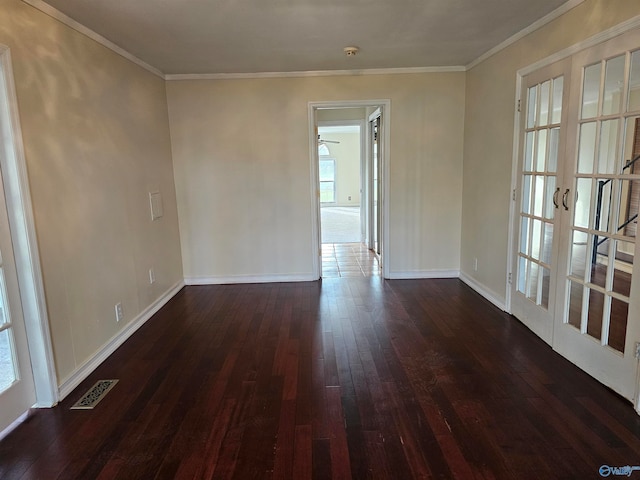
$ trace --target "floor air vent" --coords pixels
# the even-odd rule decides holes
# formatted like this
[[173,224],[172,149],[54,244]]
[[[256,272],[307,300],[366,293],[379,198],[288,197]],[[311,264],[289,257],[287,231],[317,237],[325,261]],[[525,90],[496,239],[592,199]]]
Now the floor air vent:
[[93,409],[106,395],[110,390],[119,381],[116,379],[109,380],[100,380],[89,389],[85,395],[76,402],[70,409]]

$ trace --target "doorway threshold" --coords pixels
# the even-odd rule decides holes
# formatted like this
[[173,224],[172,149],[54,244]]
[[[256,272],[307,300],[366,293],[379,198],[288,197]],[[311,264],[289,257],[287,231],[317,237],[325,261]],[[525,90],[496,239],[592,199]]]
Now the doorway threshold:
[[321,248],[322,254],[322,278],[350,277],[377,277],[381,275],[378,256],[363,243],[323,243]]

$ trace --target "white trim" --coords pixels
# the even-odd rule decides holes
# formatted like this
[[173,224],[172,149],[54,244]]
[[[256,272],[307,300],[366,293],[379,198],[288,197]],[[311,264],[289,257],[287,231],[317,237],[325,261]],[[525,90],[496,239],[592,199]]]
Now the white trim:
[[165,79],[164,75],[161,71],[140,59],[94,31],[85,26],[53,7],[41,0],[21,0],[28,4],[76,31],[84,35],[121,56],[159,77]]
[[467,275],[463,272],[460,272],[459,278],[463,282],[494,305],[501,310],[506,312],[507,310],[505,303],[500,299],[492,292],[471,277]]
[[163,77],[168,81],[197,80],[217,80],[240,79],[280,78],[343,76],[387,75],[396,74],[450,73],[455,72],[463,72],[467,69],[463,66],[435,66],[432,67],[379,68],[375,69],[347,70],[296,71],[286,72],[258,72],[236,73],[216,73],[194,74],[167,74]]
[[233,284],[260,283],[280,283],[317,281],[320,277],[313,274],[282,274],[260,275],[243,275],[221,276],[197,276],[185,277],[184,281],[186,285],[210,285]]
[[317,125],[317,109],[308,104],[309,151],[310,171],[310,198],[312,210],[311,221],[311,232],[312,260],[312,276],[320,279],[322,258],[321,253],[321,210],[319,184],[319,154],[317,146],[317,136],[319,135]]
[[460,270],[449,270],[432,269],[428,270],[416,270],[400,272],[390,272],[387,278],[390,279],[427,279],[450,278],[458,278],[460,274]]
[[368,117],[368,122],[370,122],[374,120],[378,117],[381,116],[381,110],[380,108],[376,108]]
[[24,317],[36,396],[36,407],[50,407],[56,404],[58,400],[57,378],[47,311],[38,246],[21,129],[10,51],[6,46],[0,45],[0,94],[4,93],[5,97],[0,103],[6,103],[6,125],[2,125],[2,134],[7,149],[0,155],[0,159],[5,185],[5,192]]
[[[517,73],[516,78],[516,91],[514,103],[514,126],[512,150],[511,192],[516,191],[518,182],[518,175],[520,140],[520,124],[521,112],[519,112],[517,107],[519,100],[521,103],[523,76]],[[505,306],[504,310],[511,313],[511,298],[512,284],[509,283],[509,274],[512,274],[514,269],[513,260],[513,254],[516,231],[516,225],[514,221],[514,217],[517,204],[510,193],[509,200],[508,246],[507,253],[507,270],[505,276],[506,291],[505,294]],[[521,104],[521,109],[524,108]]]
[[383,181],[382,203],[383,211],[383,221],[382,268],[384,278],[388,278],[390,273],[390,257],[389,255],[390,229],[390,157],[391,115],[390,100],[388,103],[383,105],[382,113],[383,153],[384,155],[382,159],[384,172]]
[[551,12],[496,46],[489,50],[467,65],[466,64],[465,70],[469,70],[481,63],[492,56],[505,49],[519,40],[558,18],[585,1],[586,0],[570,0]]
[[130,322],[124,329],[119,332],[97,352],[80,366],[60,385],[59,392],[60,400],[64,399],[102,363],[112,354],[158,311],[182,289],[185,285],[183,281],[179,281],[154,302],[151,304]]
[[27,419],[30,412],[27,410],[22,414],[14,421],[1,431],[0,432],[0,442],[10,433],[22,423]]

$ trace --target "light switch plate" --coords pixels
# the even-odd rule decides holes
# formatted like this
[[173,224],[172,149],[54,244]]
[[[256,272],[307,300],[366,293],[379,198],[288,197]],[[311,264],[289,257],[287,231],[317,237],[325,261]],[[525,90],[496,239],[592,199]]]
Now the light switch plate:
[[161,194],[158,190],[153,192],[149,192],[150,205],[151,211],[151,215],[152,221],[163,217],[163,207]]

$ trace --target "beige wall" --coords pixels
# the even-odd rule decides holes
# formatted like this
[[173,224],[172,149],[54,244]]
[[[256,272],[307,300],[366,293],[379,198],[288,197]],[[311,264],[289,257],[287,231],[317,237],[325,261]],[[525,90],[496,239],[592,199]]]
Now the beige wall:
[[[179,240],[164,81],[31,7],[17,0],[0,0],[0,43],[9,46],[11,53],[48,308],[58,380],[60,385],[98,351],[137,315],[182,279]],[[158,189],[163,193],[164,217],[156,222],[150,220],[148,191]],[[125,320],[116,324],[114,310],[116,302],[122,302]],[[157,281],[151,286],[148,280],[148,269],[154,267]]]
[[[475,280],[499,300],[505,300],[507,267],[509,210],[510,200],[516,81],[517,71],[640,13],[640,2],[636,0],[588,0],[546,26],[527,36],[467,72],[465,132],[461,267],[462,272]],[[474,258],[478,258],[478,271],[473,270]]]
[[317,112],[317,122],[330,121],[339,121],[362,120],[367,120],[366,109],[364,108],[358,108],[355,107],[351,108],[327,109],[319,109]]
[[311,275],[317,254],[312,251],[311,163],[309,157],[308,102],[390,99],[390,217],[389,266],[391,275],[459,269],[465,73],[435,73],[422,74],[230,80],[169,81],[167,87],[184,271],[186,278],[274,277],[290,275]]

